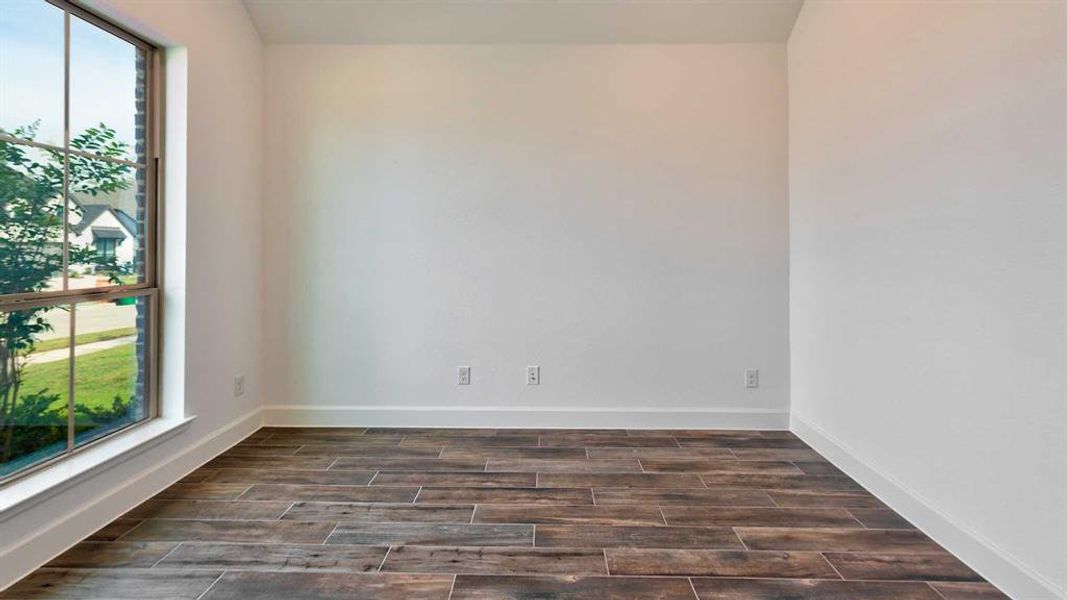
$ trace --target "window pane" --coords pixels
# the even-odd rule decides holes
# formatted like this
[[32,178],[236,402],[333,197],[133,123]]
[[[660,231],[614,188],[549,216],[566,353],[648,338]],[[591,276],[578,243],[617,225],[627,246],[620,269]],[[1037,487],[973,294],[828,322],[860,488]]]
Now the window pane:
[[67,401],[69,389],[69,306],[60,306],[0,313],[0,425],[0,477],[64,452],[67,446],[68,418]]
[[4,2],[0,15],[0,130],[7,134],[60,146],[64,143],[63,129],[64,75],[64,20],[63,11],[41,0]]
[[144,129],[145,53],[132,44],[71,14],[70,65],[70,131],[72,148],[143,163],[143,145]]
[[9,294],[58,290],[62,290],[63,240],[64,235],[62,190],[63,178],[63,159],[61,153],[0,141],[0,294]]
[[80,445],[147,417],[148,411],[146,387],[148,340],[148,321],[149,299],[145,297],[132,297],[114,301],[82,303],[76,305],[75,326],[76,330],[74,378],[75,410],[75,444]]
[[145,281],[144,194],[145,169],[118,163],[90,159],[72,155],[70,182],[71,194],[70,223],[70,277],[68,282],[70,289],[80,289],[139,283]]

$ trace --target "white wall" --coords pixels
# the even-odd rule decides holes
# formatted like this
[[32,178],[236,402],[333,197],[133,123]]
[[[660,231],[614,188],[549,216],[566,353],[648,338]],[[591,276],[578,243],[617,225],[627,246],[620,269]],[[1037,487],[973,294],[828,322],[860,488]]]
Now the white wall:
[[896,503],[906,514],[1016,598],[1062,598],[1066,585],[1065,369],[1065,198],[1067,187],[1067,4],[1051,2],[821,2],[808,0],[789,41],[792,404],[796,429],[826,452],[839,453],[867,485]]
[[[266,342],[269,403],[267,418],[276,422],[575,426],[710,425],[785,426],[788,394],[787,315],[786,92],[784,44],[746,45],[629,45],[267,46]],[[762,389],[744,390],[743,369],[760,368]],[[541,386],[524,386],[524,367],[541,365]],[[457,366],[472,366],[473,385],[456,386]]]
[[[168,94],[165,316],[163,413],[168,419],[195,414],[196,420],[173,436],[17,514],[0,514],[0,589],[205,461],[259,425],[258,410],[261,403],[261,249],[262,45],[241,3],[234,1],[192,2],[155,2],[147,0],[107,0],[93,4],[143,34],[170,47],[168,54]],[[247,374],[246,395],[232,398],[234,373]]]

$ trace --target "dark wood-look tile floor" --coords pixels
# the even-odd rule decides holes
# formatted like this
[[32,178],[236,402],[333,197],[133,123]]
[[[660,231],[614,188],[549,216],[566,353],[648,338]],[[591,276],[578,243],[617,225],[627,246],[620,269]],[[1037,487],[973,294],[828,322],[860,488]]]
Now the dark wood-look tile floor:
[[264,428],[79,544],[0,595],[4,599],[177,599],[560,600],[957,600],[1007,597],[788,432],[571,430]]

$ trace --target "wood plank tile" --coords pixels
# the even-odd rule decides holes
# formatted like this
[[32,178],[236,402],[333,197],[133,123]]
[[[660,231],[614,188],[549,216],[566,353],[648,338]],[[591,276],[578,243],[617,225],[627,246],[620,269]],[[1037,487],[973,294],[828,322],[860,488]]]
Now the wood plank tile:
[[653,429],[649,430],[633,429],[628,429],[626,433],[640,436],[657,435],[667,436],[681,438],[709,438],[732,437],[764,437],[765,432],[750,430],[720,429]]
[[183,543],[160,563],[159,567],[193,569],[298,571],[319,570],[323,571],[366,572],[376,572],[389,547],[277,543],[267,544],[199,543]]
[[593,493],[597,505],[634,505],[657,506],[694,506],[698,507],[723,506],[774,507],[774,502],[763,490],[743,489],[686,490],[680,489],[671,490],[655,489],[594,489]]
[[325,470],[335,461],[332,457],[298,456],[232,456],[222,455],[206,463],[203,468],[212,469],[237,468],[242,469],[283,469],[306,470]]
[[567,460],[584,459],[588,458],[586,449],[582,447],[556,447],[552,448],[534,447],[511,447],[476,449],[449,446],[444,448],[441,458],[470,459],[476,459],[484,461],[492,459],[530,459]]
[[811,475],[834,475],[844,477],[848,477],[845,473],[831,463],[823,460],[824,461],[794,461],[794,463],[803,473]]
[[251,486],[241,500],[263,500],[318,502],[357,502],[380,503],[399,503],[412,502],[418,492],[418,488],[404,487],[400,488],[378,487],[308,485],[285,485],[266,484]]
[[220,457],[259,457],[282,456],[292,456],[303,446],[297,445],[247,445],[239,444],[225,451]]
[[147,520],[125,536],[124,541],[206,541],[288,543],[322,543],[334,528],[333,524],[323,522],[273,521],[175,520]]
[[77,546],[20,584],[28,597],[183,598],[331,598],[447,600],[454,580],[456,598],[637,600],[715,599],[836,600],[951,600],[1004,597],[788,431],[711,430],[347,428],[265,427]]
[[367,485],[377,472],[373,470],[356,471],[342,470],[330,470],[326,471],[281,469],[277,470],[233,468],[220,469],[211,479],[209,483],[239,483],[248,485],[257,484],[327,485],[348,485],[352,486]]
[[142,522],[142,519],[129,518],[124,516],[106,525],[86,539],[90,541],[113,541],[120,538]]
[[106,599],[111,600],[196,600],[221,575],[221,571],[176,571],[164,569],[100,569],[82,570],[60,569],[40,569],[0,594],[1,599],[36,600]]
[[569,435],[554,434],[541,436],[540,445],[544,447],[572,447],[576,446],[597,447],[675,447],[679,447],[678,443],[671,437],[648,436],[644,437],[634,437],[622,435],[618,436],[603,436],[597,435],[593,436]]
[[469,523],[474,512],[474,506],[444,506],[397,504],[330,503],[314,502],[297,502],[281,518],[287,520],[324,521],[344,523],[415,522],[451,523]]
[[443,546],[532,546],[534,535],[533,525],[495,524],[451,524],[429,523],[360,523],[356,524],[338,526],[325,542],[329,544],[353,544]]
[[693,474],[580,474],[558,473],[541,473],[538,477],[537,487],[546,488],[589,487],[610,488],[705,488],[700,476]]
[[559,428],[504,428],[497,430],[499,435],[534,435],[539,436],[552,435],[591,436],[621,436],[626,435],[626,430],[621,428],[567,428],[563,429]]
[[451,437],[441,436],[407,437],[401,442],[401,447],[409,447],[442,446],[455,448],[478,449],[501,447],[539,447],[539,440],[538,436],[515,435],[514,436],[474,437]]
[[235,500],[249,488],[249,484],[239,484],[206,482],[208,483],[177,483],[158,493],[154,498],[206,500]]
[[202,600],[290,600],[299,599],[336,600],[447,600],[452,582],[452,576],[391,575],[311,572],[227,572]]
[[730,452],[739,460],[745,461],[749,460],[764,461],[824,461],[827,460],[815,451],[810,449],[771,448],[732,448]]
[[704,459],[737,460],[731,450],[718,448],[690,448],[668,447],[645,448],[639,447],[591,447],[586,449],[587,454],[590,459],[629,459],[633,458],[642,459],[662,459],[666,460],[679,459]]
[[422,489],[415,501],[418,504],[514,504],[543,505],[550,504],[575,505],[592,504],[592,494],[590,489],[536,488],[506,488],[496,489],[431,487]]
[[865,552],[888,553],[943,553],[943,549],[924,534],[916,530],[835,529],[761,528],[736,527],[735,531],[751,550]]
[[801,439],[795,434],[788,430],[760,430],[759,432],[763,437],[785,439]]
[[743,545],[731,528],[642,526],[561,525],[539,525],[536,531],[536,547],[572,547],[601,548],[620,547],[643,548],[677,548],[744,549]]
[[398,427],[394,428],[382,427],[371,427],[366,429],[364,436],[400,436],[415,437],[419,436],[446,437],[493,437],[498,435],[499,430],[494,428],[446,428],[424,427]]
[[515,505],[483,505],[476,506],[473,522],[479,523],[581,524],[623,526],[663,526],[665,523],[658,508],[645,506],[537,506]]
[[376,457],[396,459],[438,458],[445,446],[394,447],[377,444],[309,444],[301,447],[295,455],[300,456],[356,457]]
[[428,458],[390,458],[368,457],[341,457],[331,469],[350,469],[380,471],[416,471],[425,472],[429,471],[450,472],[468,471],[473,472],[481,472],[485,470],[486,461],[482,459],[450,459]]
[[683,447],[710,447],[751,449],[755,448],[764,449],[810,449],[802,440],[790,438],[767,438],[761,437],[723,437],[702,439],[696,438],[688,438],[678,439],[679,445]]
[[662,575],[740,577],[808,578],[834,579],[838,576],[828,562],[818,553],[753,552],[730,550],[639,549],[610,548],[605,550],[610,574],[615,575]]
[[217,471],[214,469],[208,469],[200,468],[188,474],[176,483],[201,483],[205,482],[213,476]]
[[693,587],[701,600],[909,600],[941,600],[928,585],[923,583],[903,582],[868,582],[798,579],[791,580],[704,578],[692,578]]
[[559,600],[696,600],[687,578],[596,577],[576,576],[493,576],[461,575],[456,578],[451,600],[544,600],[548,599]]
[[848,477],[805,475],[775,475],[732,473],[709,473],[700,475],[705,484],[710,488],[722,487],[745,488],[801,490],[818,491],[862,491],[863,487]]
[[946,552],[935,554],[918,554],[850,553],[826,553],[825,556],[845,579],[870,580],[913,580],[936,581],[982,581],[981,577],[953,556]]
[[844,509],[775,508],[757,507],[662,507],[667,524],[681,526],[730,527],[783,527],[806,528],[854,528],[862,530],[863,526]]
[[439,547],[417,546],[399,546],[392,549],[381,568],[385,572],[484,574],[559,574],[574,575],[607,574],[602,550],[586,549],[522,548]]
[[315,445],[336,444],[350,446],[377,447],[395,447],[399,445],[403,437],[399,436],[355,436],[340,434],[321,434],[298,433],[294,434],[276,434],[267,439],[267,443],[271,445]]
[[865,491],[845,492],[816,492],[801,490],[768,490],[767,492],[777,505],[784,507],[835,508],[886,508],[884,504],[874,496]]
[[1009,600],[1008,596],[989,583],[962,583],[940,582],[933,582],[929,584],[943,597],[943,600]]
[[484,473],[460,472],[448,473],[412,472],[408,471],[398,472],[391,472],[381,471],[371,482],[372,486],[436,486],[461,487],[516,488],[535,487],[537,478],[536,473]]
[[791,462],[781,461],[747,461],[725,460],[679,459],[641,459],[640,463],[645,472],[654,473],[660,472],[709,473],[755,473],[778,474],[802,474],[801,470]]
[[853,508],[848,511],[865,526],[872,529],[916,529],[913,525],[894,511],[890,509],[875,508],[871,509]]
[[577,459],[573,460],[535,459],[496,459],[490,458],[486,467],[486,471],[500,471],[542,473],[642,473],[641,465],[636,459],[620,460]]
[[252,520],[274,520],[281,516],[291,504],[287,502],[252,502],[181,500],[176,499],[151,499],[131,510],[126,516],[139,519],[229,519]]
[[265,426],[259,430],[259,432],[277,435],[295,434],[306,435],[315,435],[344,436],[358,438],[362,437],[366,435],[366,428],[338,427],[293,426]]
[[177,542],[101,542],[85,541],[76,545],[51,561],[45,566],[56,568],[150,568],[177,546]]

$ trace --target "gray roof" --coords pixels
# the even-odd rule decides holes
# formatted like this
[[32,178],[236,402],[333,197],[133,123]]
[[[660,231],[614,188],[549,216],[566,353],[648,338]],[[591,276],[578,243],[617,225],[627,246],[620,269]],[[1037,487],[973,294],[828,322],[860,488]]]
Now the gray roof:
[[81,235],[99,216],[111,210],[111,207],[105,204],[80,204],[82,216],[81,220],[71,228],[76,235]]
[[138,229],[136,220],[124,211],[121,209],[113,209],[115,215],[120,222],[130,234],[136,237],[138,233]]
[[108,227],[100,226],[90,228],[95,239],[112,239],[125,240],[126,235],[121,228],[115,227]]
[[[81,209],[82,217],[78,223],[72,226],[72,230],[75,235],[80,235],[96,221],[103,214],[110,211],[127,231],[126,233],[135,238],[138,230],[136,221],[123,210],[114,208],[106,204],[85,204],[75,201]],[[111,227],[93,227],[94,234],[97,229],[118,229]],[[127,237],[123,234],[122,238]]]

